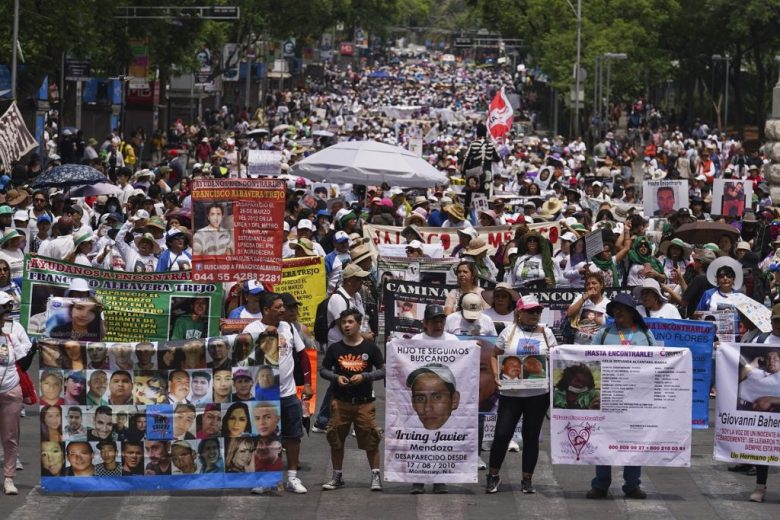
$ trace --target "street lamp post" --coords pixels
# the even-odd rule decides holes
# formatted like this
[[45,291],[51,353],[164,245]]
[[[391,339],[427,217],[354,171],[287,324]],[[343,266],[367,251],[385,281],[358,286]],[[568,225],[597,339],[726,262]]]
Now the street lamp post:
[[723,122],[724,130],[727,128],[728,124],[729,91],[729,83],[730,61],[730,56],[726,54],[722,56],[719,54],[712,54],[712,61],[725,61],[725,71],[724,112],[724,120]]

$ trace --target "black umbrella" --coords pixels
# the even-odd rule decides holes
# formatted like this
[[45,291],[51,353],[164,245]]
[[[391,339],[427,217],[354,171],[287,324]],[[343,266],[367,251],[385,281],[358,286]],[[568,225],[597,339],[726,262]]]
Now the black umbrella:
[[738,230],[732,226],[724,223],[702,221],[698,221],[680,226],[676,231],[673,236],[691,244],[700,245],[711,242],[716,242],[724,234],[728,235],[735,242],[738,240],[740,235]]
[[32,185],[32,189],[38,189],[54,187],[62,190],[72,187],[93,184],[100,182],[107,182],[107,177],[102,173],[94,168],[86,165],[74,164],[64,164],[66,165],[56,166],[47,170],[36,178]]

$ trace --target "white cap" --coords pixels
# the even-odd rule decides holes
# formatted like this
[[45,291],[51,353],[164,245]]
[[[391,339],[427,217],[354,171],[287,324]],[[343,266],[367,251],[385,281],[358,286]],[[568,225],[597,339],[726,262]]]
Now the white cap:
[[298,222],[297,227],[297,229],[308,229],[315,232],[315,228],[311,220],[307,219],[302,219]]
[[423,248],[423,244],[418,240],[413,240],[407,244],[406,249],[411,249],[422,250]]
[[29,221],[29,216],[26,210],[18,210],[14,213],[13,218],[13,220],[24,221]]
[[286,221],[284,221],[283,227],[285,232],[290,232],[290,226],[288,222]]
[[575,234],[571,232],[565,232],[567,233],[563,233],[560,237],[560,240],[565,241],[572,242],[576,242],[577,238]]
[[0,306],[4,306],[15,301],[14,300],[8,293],[4,292],[0,292]]
[[334,236],[334,242],[348,242],[349,240],[349,236],[346,232],[342,231],[337,231]]
[[150,218],[149,212],[143,209],[140,209],[136,211],[135,216],[135,220],[141,220]]

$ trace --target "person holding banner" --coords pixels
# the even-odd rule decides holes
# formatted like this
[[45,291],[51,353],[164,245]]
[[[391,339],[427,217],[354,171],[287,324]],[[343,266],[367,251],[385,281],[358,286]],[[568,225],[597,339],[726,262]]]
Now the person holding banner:
[[[456,265],[455,271],[458,287],[449,291],[444,306],[445,312],[449,315],[460,309],[459,304],[464,294],[473,293],[481,295],[483,289],[478,285],[479,275],[476,267],[474,263],[469,261],[462,261]],[[487,307],[486,302],[483,306]]]
[[555,288],[555,272],[552,260],[552,247],[549,241],[537,232],[529,232],[520,239],[518,247],[521,252],[511,269],[510,278],[510,283],[513,287],[536,286],[545,286],[551,288]]
[[588,270],[585,275],[586,291],[581,297],[571,304],[567,311],[567,317],[577,331],[574,338],[574,344],[590,344],[596,331],[605,324],[606,307],[611,301],[604,296],[604,278],[601,270],[594,271]]
[[[281,320],[286,310],[282,297],[278,294],[265,292],[261,306],[263,317],[247,325],[243,332],[251,335],[256,344],[265,335],[274,335],[278,336],[279,352],[280,401],[281,408],[282,442],[287,454],[287,490],[294,493],[307,493],[306,489],[297,475],[299,464],[300,445],[303,434],[303,412],[301,400],[296,396],[296,387],[293,374],[294,364],[292,349],[301,352],[306,348],[304,343],[293,333],[288,323]],[[313,395],[310,378],[311,369],[307,355],[299,356],[305,380],[302,396],[307,400]],[[270,490],[258,486],[251,491],[256,494],[264,494]],[[349,278],[345,270],[345,279]]]
[[533,475],[538,458],[539,446],[538,440],[550,400],[548,387],[542,388],[524,388],[510,389],[502,386],[507,380],[502,378],[499,369],[499,355],[526,356],[548,356],[549,350],[557,344],[554,334],[548,327],[539,323],[543,307],[534,296],[526,295],[518,299],[515,308],[515,324],[504,329],[497,339],[491,364],[494,378],[499,389],[498,414],[495,427],[495,436],[491,447],[486,489],[486,493],[497,493],[502,478],[498,475],[519,419],[523,418],[522,431],[523,446],[522,461],[522,477],[521,488],[523,493],[530,494],[536,493],[532,480]]
[[[625,347],[633,345],[642,346],[654,346],[656,342],[652,332],[647,326],[637,310],[636,305],[632,297],[626,294],[618,294],[607,306],[607,313],[615,322],[594,337],[592,345],[619,345]],[[599,499],[607,497],[612,478],[612,466],[598,465],[596,469],[596,475],[591,482],[591,488],[585,496],[589,499]],[[624,480],[623,491],[627,498],[640,499],[645,499],[647,494],[640,486],[641,466],[625,466],[623,473]]]

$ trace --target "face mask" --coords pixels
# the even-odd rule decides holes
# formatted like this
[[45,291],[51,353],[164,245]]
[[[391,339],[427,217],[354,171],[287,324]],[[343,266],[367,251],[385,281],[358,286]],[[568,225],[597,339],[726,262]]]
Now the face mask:
[[586,388],[581,388],[572,386],[568,386],[568,391],[573,393],[576,394],[581,394],[586,392],[589,390]]

